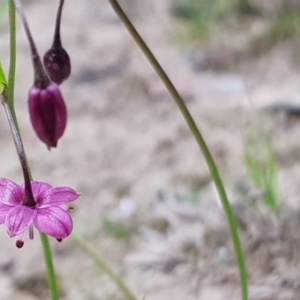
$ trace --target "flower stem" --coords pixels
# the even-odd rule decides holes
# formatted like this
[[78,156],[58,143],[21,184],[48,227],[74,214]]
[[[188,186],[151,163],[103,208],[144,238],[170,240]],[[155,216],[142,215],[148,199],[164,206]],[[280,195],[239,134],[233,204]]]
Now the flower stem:
[[[16,16],[15,9],[14,0],[9,0],[9,13],[10,47],[10,61],[8,78],[7,89],[7,99],[5,99],[7,105],[11,114],[11,117],[15,126],[15,129],[18,133],[19,138],[22,146],[23,147],[22,140],[19,129],[14,107],[14,90],[15,84],[16,62]],[[56,278],[53,264],[52,255],[50,247],[48,238],[46,235],[41,233],[40,235],[43,248],[48,277],[49,286],[52,300],[59,300],[59,296],[57,286]],[[30,179],[32,179],[29,167],[27,166]],[[26,159],[25,152],[23,148],[24,154],[24,158]],[[26,162],[27,165],[27,159]]]
[[5,95],[3,95],[3,99],[2,103],[4,107],[7,117],[11,130],[16,149],[21,165],[23,173],[24,178],[25,190],[25,198],[23,204],[30,207],[34,207],[36,204],[33,195],[31,185],[31,177],[29,168],[24,148],[21,137],[14,121],[13,117],[12,112],[8,103],[7,99]]
[[18,156],[20,161],[23,173],[25,186],[26,196],[25,202],[26,200],[29,205],[27,206],[34,206],[35,202],[33,197],[30,180],[30,173],[27,161],[25,152],[19,130],[15,111],[14,106],[14,87],[15,83],[16,63],[16,30],[15,9],[13,1],[9,1],[9,12],[10,34],[10,65],[9,70],[8,83],[7,98],[3,97],[3,103],[5,110],[9,123],[13,137]]
[[62,11],[64,3],[64,0],[60,0],[60,2],[56,18],[56,23],[55,27],[54,38],[52,47],[60,49],[62,46],[60,36],[60,29],[61,19]]
[[81,247],[95,262],[98,267],[106,273],[109,277],[118,287],[126,298],[128,300],[137,300],[137,299],[129,289],[123,281],[109,266],[101,257],[78,236],[77,235],[73,235],[74,239],[77,244],[81,246]]
[[240,274],[241,287],[242,291],[242,300],[248,300],[248,281],[247,270],[243,251],[235,217],[218,170],[213,158],[195,122],[180,95],[173,84],[168,77],[149,48],[139,34],[116,0],[109,0],[110,3],[114,10],[129,32],[136,43],[140,48],[158,75],[165,85],[170,94],[173,98],[177,105],[200,148],[208,166],[223,206],[227,219],[235,252]]
[[[14,105],[14,90],[15,84],[16,62],[16,14],[15,10],[14,1],[13,0],[9,0],[9,16],[10,44],[10,61],[8,79],[7,95],[8,97],[8,105],[10,106],[15,123],[16,124],[17,124],[16,115],[15,116]],[[18,124],[17,127],[18,129]]]
[[56,278],[51,249],[49,242],[48,236],[43,233],[40,232],[40,238],[42,243],[44,255],[45,262],[47,267],[47,272],[49,288],[51,293],[51,299],[54,300],[59,300],[59,293],[57,285],[57,278]]
[[20,16],[26,35],[29,43],[34,71],[34,85],[42,88],[47,86],[51,83],[45,71],[40,58],[34,41],[30,31],[28,23],[21,4],[21,0],[14,0],[15,6]]

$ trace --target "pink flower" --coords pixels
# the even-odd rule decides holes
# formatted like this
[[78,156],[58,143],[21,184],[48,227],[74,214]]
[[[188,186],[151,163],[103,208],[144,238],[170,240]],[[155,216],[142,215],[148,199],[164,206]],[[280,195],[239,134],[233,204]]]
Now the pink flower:
[[28,206],[24,205],[26,196],[25,192],[24,185],[21,186],[7,179],[2,178],[0,181],[0,224],[5,224],[7,232],[11,238],[17,235],[18,239],[16,244],[20,249],[24,243],[24,237],[29,236],[30,239],[33,239],[33,225],[41,232],[53,237],[60,241],[70,235],[72,231],[73,225],[72,219],[68,211],[68,203],[77,199],[79,195],[72,189],[68,187],[53,187],[47,183],[31,181],[32,192],[35,200],[35,205]]

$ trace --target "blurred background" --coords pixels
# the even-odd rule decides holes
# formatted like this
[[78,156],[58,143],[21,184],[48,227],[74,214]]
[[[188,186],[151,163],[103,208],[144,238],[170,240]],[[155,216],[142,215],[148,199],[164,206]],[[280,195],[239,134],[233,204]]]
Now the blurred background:
[[[70,186],[82,194],[74,206],[75,233],[80,236],[119,274],[139,299],[169,300],[196,299],[205,300],[240,299],[239,276],[225,217],[203,158],[184,121],[169,94],[105,0],[65,1],[61,29],[62,41],[72,60],[72,75],[61,87],[68,109],[68,127],[56,150],[49,152],[37,138],[31,126],[27,109],[27,94],[34,80],[28,45],[23,29],[18,18],[18,51],[16,93],[16,109],[27,153],[35,180],[48,182],[55,186]],[[178,89],[200,128],[217,163],[237,217],[249,270],[250,298],[254,300],[300,299],[300,238],[298,232],[300,220],[299,200],[300,166],[299,122],[300,112],[300,2],[295,0],[172,0],[158,1],[118,0]],[[21,250],[16,248],[14,240],[10,240],[3,225],[0,229],[0,299],[48,299],[47,280],[39,237],[27,242]],[[52,242],[62,300],[126,299],[107,275],[98,269],[90,258],[71,237],[61,243]],[[24,0],[23,4],[33,36],[41,55],[51,47],[58,1]],[[22,183],[22,176],[4,110],[0,110],[0,176]],[[0,56],[6,71],[9,64],[9,45],[7,0],[0,0]]]

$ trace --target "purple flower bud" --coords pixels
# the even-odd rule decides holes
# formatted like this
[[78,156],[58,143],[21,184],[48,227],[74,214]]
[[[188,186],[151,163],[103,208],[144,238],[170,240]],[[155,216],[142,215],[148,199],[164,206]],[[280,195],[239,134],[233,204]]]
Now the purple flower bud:
[[56,23],[53,42],[52,46],[45,54],[43,60],[45,68],[51,80],[57,84],[60,84],[70,76],[71,70],[71,64],[69,56],[65,49],[62,46],[60,34],[60,28],[62,11],[64,3],[64,0],[60,0],[59,8],[57,12]]
[[47,146],[50,151],[50,147],[56,147],[58,139],[62,136],[66,127],[67,117],[67,112],[65,104],[59,89],[55,83],[52,83],[45,87],[39,87],[35,86],[30,89],[29,94],[29,110],[32,124],[38,136]]
[[62,46],[58,47],[52,46],[45,54],[43,59],[44,65],[45,68],[51,80],[57,84],[60,84],[70,76],[71,70],[71,64],[70,59],[68,54]]

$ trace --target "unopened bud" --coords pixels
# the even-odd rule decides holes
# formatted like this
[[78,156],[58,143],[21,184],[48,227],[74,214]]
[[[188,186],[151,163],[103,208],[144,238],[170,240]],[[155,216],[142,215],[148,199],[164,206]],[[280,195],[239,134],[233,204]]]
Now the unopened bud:
[[60,84],[70,76],[71,70],[71,66],[70,59],[68,54],[63,47],[53,47],[52,45],[51,49],[46,52],[43,59],[44,65],[45,68],[51,80],[57,84]]
[[52,147],[56,147],[58,139],[62,136],[66,127],[67,117],[67,112],[65,103],[61,94],[59,88],[54,82],[45,87],[39,87],[35,86],[30,89],[29,94],[29,110],[32,124],[36,133],[41,140],[46,144],[49,150]]
[[60,28],[62,11],[64,3],[64,0],[60,0],[59,7],[57,13],[55,29],[53,42],[52,46],[45,54],[43,60],[45,68],[51,80],[57,84],[60,84],[70,76],[71,70],[71,64],[69,56],[65,49],[62,46],[60,34]]
[[[47,146],[50,151],[50,147],[56,147],[58,139],[62,136],[66,127],[67,117],[67,113],[66,106],[57,84],[51,82],[46,72],[45,71],[41,61],[34,41],[32,36],[20,1],[14,0],[15,5],[20,15],[29,42],[34,70],[34,85],[29,92],[29,111],[32,124],[37,135]],[[56,37],[55,42],[52,47],[56,49],[62,48],[60,41],[59,32],[60,16],[64,0],[60,0],[60,5],[57,20]],[[26,201],[26,206],[34,206],[35,204],[30,194]]]

